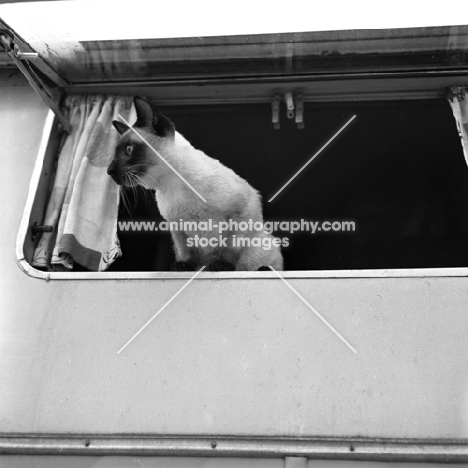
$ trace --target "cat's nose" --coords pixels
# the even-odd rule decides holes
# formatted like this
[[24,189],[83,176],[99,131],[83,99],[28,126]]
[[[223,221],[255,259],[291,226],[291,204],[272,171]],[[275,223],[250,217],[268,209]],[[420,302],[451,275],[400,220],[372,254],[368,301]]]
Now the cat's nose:
[[116,169],[116,165],[114,161],[109,165],[109,166],[107,170],[108,175],[112,176],[115,175]]

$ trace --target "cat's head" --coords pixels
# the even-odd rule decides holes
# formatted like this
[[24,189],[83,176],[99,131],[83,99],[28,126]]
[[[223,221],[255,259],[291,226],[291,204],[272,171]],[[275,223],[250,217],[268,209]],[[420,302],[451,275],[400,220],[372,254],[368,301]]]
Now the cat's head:
[[147,101],[139,97],[135,97],[134,102],[137,116],[137,120],[132,129],[122,122],[116,120],[112,123],[120,135],[113,160],[109,166],[107,172],[117,184],[125,186],[141,185],[146,187],[155,188],[160,177],[164,175],[168,168],[160,156],[164,157],[167,148],[174,139],[175,131],[172,121],[159,112],[154,110]]

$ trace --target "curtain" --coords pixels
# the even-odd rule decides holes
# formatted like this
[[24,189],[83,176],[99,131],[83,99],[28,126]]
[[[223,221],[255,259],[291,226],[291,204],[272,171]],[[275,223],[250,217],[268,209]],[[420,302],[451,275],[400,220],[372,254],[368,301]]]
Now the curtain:
[[450,88],[448,99],[454,116],[456,121],[457,127],[461,140],[464,156],[468,165],[468,98],[466,92],[466,88],[460,87]]
[[67,97],[65,101],[65,111],[72,125],[72,132],[67,137],[59,155],[54,182],[49,199],[43,224],[53,226],[53,233],[43,233],[35,251],[33,259],[33,266],[55,270],[73,269],[75,262],[92,271],[104,271],[117,258],[122,255],[117,234],[117,221],[119,198],[119,188],[107,173],[107,168],[112,160],[119,135],[112,125],[112,120],[117,120],[120,113],[126,120],[135,121],[136,117],[132,97],[93,95],[76,95]]

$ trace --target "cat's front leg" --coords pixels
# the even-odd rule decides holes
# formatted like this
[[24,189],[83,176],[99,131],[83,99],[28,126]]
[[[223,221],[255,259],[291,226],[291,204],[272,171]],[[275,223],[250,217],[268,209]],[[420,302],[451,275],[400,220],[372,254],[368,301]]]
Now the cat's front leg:
[[177,261],[172,264],[171,269],[173,271],[196,271],[197,269],[197,264],[193,262],[189,262]]
[[223,271],[233,271],[235,270],[235,266],[231,263],[225,261],[221,259],[219,259],[209,263],[207,270],[216,272]]
[[198,264],[196,252],[192,249],[188,247],[187,242],[187,236],[184,232],[178,231],[171,231],[171,235],[173,240],[176,262],[172,266],[172,271],[194,271],[198,269]]

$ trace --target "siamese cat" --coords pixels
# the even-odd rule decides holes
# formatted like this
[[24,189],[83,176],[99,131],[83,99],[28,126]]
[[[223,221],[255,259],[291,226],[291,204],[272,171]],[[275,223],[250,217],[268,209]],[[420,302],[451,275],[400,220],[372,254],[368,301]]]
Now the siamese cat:
[[[171,231],[175,252],[176,262],[171,269],[178,271],[195,271],[204,266],[209,271],[269,270],[269,265],[278,270],[283,270],[283,260],[279,245],[279,240],[262,230],[238,231],[228,230],[221,233],[216,229],[200,231],[200,224],[206,224],[210,219],[213,226],[223,222],[263,222],[261,199],[259,193],[236,173],[219,162],[193,147],[175,128],[171,120],[150,106],[146,100],[136,96],[134,102],[138,119],[133,128],[159,153],[160,157],[133,131],[124,123],[113,121],[114,126],[121,136],[115,150],[115,156],[108,169],[108,173],[118,185],[130,187],[139,184],[145,188],[155,190],[157,206],[165,221],[192,222],[187,231]],[[194,242],[195,237],[208,239],[203,244]],[[190,188],[180,176],[192,186]],[[270,248],[262,248],[268,244]],[[207,201],[202,200],[198,193]],[[241,243],[238,238],[244,238]],[[172,167],[164,162],[161,157]]]

